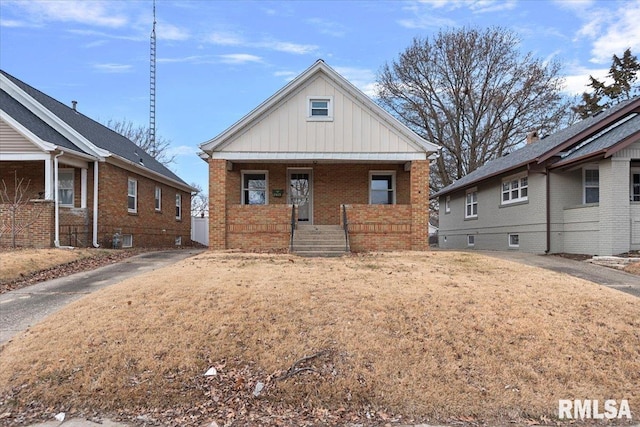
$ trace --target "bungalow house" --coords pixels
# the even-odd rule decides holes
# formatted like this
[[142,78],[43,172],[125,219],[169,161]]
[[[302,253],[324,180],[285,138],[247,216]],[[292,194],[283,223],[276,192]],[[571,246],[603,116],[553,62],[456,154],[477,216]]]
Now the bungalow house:
[[433,195],[439,202],[439,246],[443,248],[467,248],[497,250],[517,250],[534,253],[566,253],[600,255],[612,255],[640,249],[640,98],[636,97],[539,140],[535,134],[529,134],[527,145],[505,156],[489,162]]
[[202,158],[208,162],[210,171],[209,244],[210,249],[286,250],[295,245],[292,233],[299,235],[304,232],[333,233],[347,232],[347,246],[354,251],[381,250],[428,250],[429,189],[429,156],[439,150],[437,146],[424,140],[394,118],[324,62],[319,60],[309,68],[237,122],[214,138],[200,145]]
[[0,208],[0,245],[32,246],[36,247],[69,246],[135,247],[140,246],[172,246],[186,244],[190,241],[190,201],[192,188],[172,172],[126,138],[78,112],[75,104],[70,108],[3,71],[0,71]]

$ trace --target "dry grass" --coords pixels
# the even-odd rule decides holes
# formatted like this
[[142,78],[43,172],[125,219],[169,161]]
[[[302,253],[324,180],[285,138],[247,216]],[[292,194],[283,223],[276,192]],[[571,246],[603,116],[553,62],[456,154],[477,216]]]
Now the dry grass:
[[624,272],[625,271],[632,274],[640,275],[640,262],[639,262],[628,265],[624,268]]
[[[62,310],[0,350],[0,396],[12,390],[20,405],[36,400],[49,407],[91,408],[103,411],[138,410],[145,408],[168,409],[214,399],[217,405],[226,405],[220,374],[204,390],[195,386],[209,366],[217,365],[221,374],[238,369],[255,374],[244,383],[236,377],[237,387],[253,391],[252,377],[268,383],[261,399],[291,408],[326,408],[330,411],[370,408],[372,412],[400,414],[417,419],[440,421],[455,419],[482,420],[492,423],[557,417],[558,399],[628,399],[635,418],[640,415],[640,299],[568,276],[474,254],[446,252],[380,254],[339,259],[305,259],[281,255],[216,253],[210,252],[98,292]],[[273,380],[301,357],[329,348],[330,354],[314,362],[316,373],[306,372],[283,381]]]
[[31,273],[43,270],[59,265],[75,261],[95,255],[96,249],[77,248],[72,250],[66,249],[56,249],[50,248],[48,249],[2,249],[0,252],[0,283],[13,280],[18,279]]

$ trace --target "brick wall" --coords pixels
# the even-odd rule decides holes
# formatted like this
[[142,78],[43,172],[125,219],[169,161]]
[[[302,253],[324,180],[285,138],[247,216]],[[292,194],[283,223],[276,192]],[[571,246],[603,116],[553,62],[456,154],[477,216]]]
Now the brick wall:
[[[178,190],[167,185],[159,183],[150,179],[107,163],[100,163],[99,168],[99,201],[98,242],[105,247],[112,247],[114,233],[132,234],[134,247],[173,247],[177,236],[181,237],[183,246],[190,243],[190,229],[191,225],[190,208],[191,199],[190,193]],[[128,212],[128,178],[137,179],[137,213]],[[155,211],[155,190],[156,184],[162,188],[161,211]],[[176,219],[176,193],[182,194],[182,216],[180,220]]]
[[[9,198],[13,199],[15,194],[14,171],[16,171],[18,180],[23,179],[23,188],[28,186],[26,196],[31,199],[43,198],[45,189],[44,178],[44,161],[26,161],[22,162],[8,161],[0,161],[0,191],[4,191],[3,181],[6,187]],[[42,197],[38,194],[42,192]]]
[[24,204],[20,204],[16,211],[15,222],[14,222],[11,210],[11,206],[6,204],[0,204],[0,246],[8,247],[13,245],[13,229],[17,232],[15,243],[19,247],[51,247],[53,243],[54,215],[54,205],[52,201],[36,200]]
[[[210,175],[210,231],[210,249],[240,248],[245,250],[287,248],[289,244],[290,210],[288,195],[287,173],[289,168],[311,169],[313,185],[313,223],[319,225],[335,225],[341,223],[340,207],[343,203],[349,205],[349,218],[352,250],[356,251],[377,250],[423,250],[428,248],[428,162],[412,162],[412,170],[418,178],[416,182],[412,182],[411,173],[404,170],[404,165],[372,164],[309,164],[233,163],[230,168],[225,160],[211,159],[209,163]],[[259,171],[268,171],[268,206],[241,206],[242,171]],[[371,171],[394,171],[396,183],[396,205],[369,205],[369,180]],[[411,204],[413,200],[425,213],[416,213]],[[283,197],[274,197],[273,190],[284,190]],[[416,221],[417,226],[413,228],[412,221]]]

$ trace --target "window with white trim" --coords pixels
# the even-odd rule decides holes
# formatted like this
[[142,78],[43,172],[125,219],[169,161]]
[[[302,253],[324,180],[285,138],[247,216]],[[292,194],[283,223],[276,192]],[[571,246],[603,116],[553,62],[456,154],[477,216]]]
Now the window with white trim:
[[380,172],[372,171],[370,174],[370,204],[388,204],[390,205],[395,204],[395,173],[382,171]]
[[450,196],[446,196],[445,199],[445,213],[450,213],[451,209],[451,198]]
[[583,177],[584,189],[584,204],[595,203],[599,203],[599,169],[584,169]]
[[176,219],[179,220],[181,219],[181,211],[182,213],[181,205],[181,201],[182,199],[181,194],[177,193],[176,196],[175,200],[176,200],[175,206],[176,210],[175,209],[176,215]]
[[510,248],[519,248],[519,234],[509,234],[508,237],[508,243]]
[[307,97],[308,106],[307,115],[307,120],[312,121],[329,121],[333,120],[333,96],[313,96],[311,97]]
[[58,201],[60,206],[74,207],[74,169],[58,169]]
[[472,247],[475,245],[475,235],[467,235],[467,246]]
[[640,172],[632,172],[631,181],[631,193],[630,200],[633,202],[640,202]]
[[128,180],[128,200],[127,202],[128,212],[135,213],[137,212],[137,180],[130,178]]
[[155,211],[161,211],[161,210],[162,190],[160,186],[156,186],[154,195],[155,201],[154,200]]
[[181,246],[182,244],[182,236],[176,236],[175,241],[175,245],[177,246]]
[[525,201],[528,200],[528,175],[520,175],[507,178],[502,183],[502,196],[501,200],[502,204],[507,204]]
[[475,189],[467,190],[466,194],[465,203],[465,218],[477,218],[478,214],[478,202],[477,189],[473,188]]
[[122,235],[122,247],[125,248],[131,248],[133,245],[133,236],[130,234],[126,234]]
[[264,205],[268,204],[268,195],[267,191],[268,185],[268,175],[267,171],[242,171],[242,198],[241,203],[244,205]]

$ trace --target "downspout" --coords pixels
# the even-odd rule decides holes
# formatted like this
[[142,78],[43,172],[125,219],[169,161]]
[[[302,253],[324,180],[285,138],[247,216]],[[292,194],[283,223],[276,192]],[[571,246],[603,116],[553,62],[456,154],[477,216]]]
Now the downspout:
[[94,173],[93,182],[94,186],[93,193],[93,236],[92,241],[93,247],[97,248],[101,245],[98,244],[98,191],[98,160],[94,160]]
[[545,254],[550,254],[551,238],[551,220],[550,197],[550,174],[549,169],[547,166],[545,176],[546,182],[545,180],[546,188],[546,247]]

